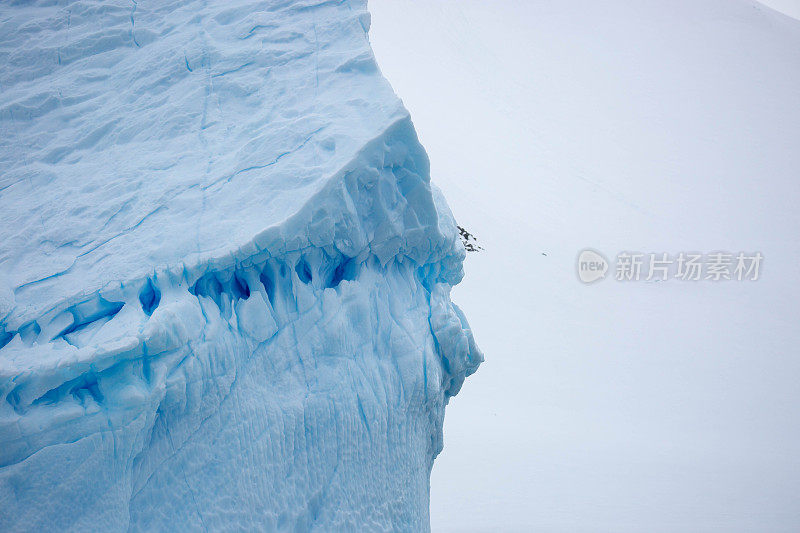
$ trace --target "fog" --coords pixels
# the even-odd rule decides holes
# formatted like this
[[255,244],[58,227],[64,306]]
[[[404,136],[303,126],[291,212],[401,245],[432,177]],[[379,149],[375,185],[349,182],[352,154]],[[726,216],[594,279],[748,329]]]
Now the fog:
[[[469,320],[487,360],[447,407],[443,452],[435,463],[431,483],[431,518],[433,531],[795,531],[800,523],[800,394],[798,244],[800,182],[800,23],[756,2],[733,0],[656,2],[414,2],[407,0],[371,0],[371,40],[379,65],[409,110],[431,159],[432,179],[444,192],[460,224],[476,235],[485,250],[467,256],[465,280],[453,293]],[[619,252],[665,253],[760,252],[764,258],[757,281],[616,281],[613,268]],[[606,278],[588,286],[577,279],[576,257],[585,247],[601,251],[612,265]]]

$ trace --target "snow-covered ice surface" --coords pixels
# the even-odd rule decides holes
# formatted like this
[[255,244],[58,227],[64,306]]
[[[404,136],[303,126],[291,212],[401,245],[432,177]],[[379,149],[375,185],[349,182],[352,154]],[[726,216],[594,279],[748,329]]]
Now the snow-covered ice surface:
[[447,205],[430,182],[428,161],[407,113],[376,66],[367,36],[370,20],[364,1],[17,2],[0,8],[0,530],[343,529],[427,529],[430,467],[441,448],[444,406],[482,359],[463,315],[449,300],[450,287],[461,280],[464,251]]
[[[795,532],[800,527],[800,238],[800,22],[746,0],[458,1],[371,0],[371,40],[380,68],[407,106],[431,159],[432,171],[461,225],[476,235],[485,251],[467,256],[465,281],[453,290],[489,358],[447,410],[444,452],[434,466],[431,483],[431,522],[433,531],[660,532]],[[587,287],[578,281],[574,266],[579,250],[594,247],[612,258],[617,252],[762,251],[762,278],[755,282],[623,283],[608,279]]]

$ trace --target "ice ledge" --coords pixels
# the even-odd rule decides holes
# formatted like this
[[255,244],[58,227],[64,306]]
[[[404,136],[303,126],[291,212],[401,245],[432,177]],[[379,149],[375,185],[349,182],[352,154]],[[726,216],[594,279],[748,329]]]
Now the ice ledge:
[[[232,251],[221,245],[219,251],[187,255],[181,262],[157,267],[138,278],[106,281],[104,285],[93,290],[87,287],[44,310],[35,305],[21,307],[14,304],[13,291],[6,289],[7,294],[0,303],[0,349],[17,335],[30,345],[33,341],[47,341],[53,321],[62,322],[65,311],[74,316],[72,323],[79,324],[87,319],[86,314],[99,317],[108,315],[102,302],[134,301],[134,297],[155,279],[179,280],[190,285],[207,272],[260,263],[269,258],[320,248],[330,255],[339,255],[351,258],[372,254],[384,264],[393,258],[402,256],[421,265],[440,262],[446,265],[443,279],[452,285],[458,283],[463,275],[461,264],[465,255],[456,233],[454,221],[443,199],[433,200],[441,195],[431,187],[427,155],[419,143],[409,117],[405,114],[394,121],[379,135],[364,146],[353,159],[325,181],[325,185],[293,215],[283,222],[261,231],[246,244]],[[51,285],[58,280],[48,280]]]
[[[428,309],[426,321],[441,368],[429,394],[444,394],[444,400],[457,393],[465,377],[475,371],[482,359],[463,314],[449,300],[450,287],[461,280],[464,254],[453,219],[438,192],[430,187],[426,158],[407,117],[390,126],[385,134],[368,143],[355,159],[329,181],[328,185],[283,225],[263,231],[249,245],[223,257],[193,259],[190,263],[162,269],[143,279],[115,283],[90,295],[77,295],[6,336],[6,344],[0,351],[0,437],[3,441],[0,465],[12,464],[37,451],[31,444],[41,437],[40,447],[53,444],[47,436],[53,428],[75,420],[87,423],[87,402],[120,407],[102,412],[117,419],[110,426],[117,427],[149,405],[165,383],[153,384],[152,362],[209,335],[206,306],[212,301],[220,322],[257,344],[266,342],[316,302],[340,293],[340,284],[356,283],[361,275],[388,275],[401,270],[418,292],[423,293]],[[98,385],[104,375],[117,375],[127,366],[136,385],[117,383],[112,387]],[[65,400],[75,409],[53,409]],[[81,435],[88,429],[80,425],[72,429]],[[168,363],[162,379],[175,369]]]
[[[462,313],[449,301],[450,286],[461,278],[464,253],[449,211],[427,179],[427,165],[408,120],[401,120],[374,141],[284,227],[266,231],[245,251],[160,271],[62,305],[17,331],[0,353],[0,505],[19,511],[0,516],[0,530],[48,527],[77,530],[101,522],[116,530],[165,530],[176,526],[201,529],[352,530],[361,528],[427,530],[429,477],[434,458],[441,451],[444,407],[482,360]],[[42,479],[49,479],[46,496],[41,493]]]

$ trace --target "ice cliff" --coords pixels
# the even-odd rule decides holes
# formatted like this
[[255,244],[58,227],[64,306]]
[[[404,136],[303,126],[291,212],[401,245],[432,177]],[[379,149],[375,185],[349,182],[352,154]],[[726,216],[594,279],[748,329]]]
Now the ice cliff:
[[418,530],[428,528],[429,471],[441,447],[444,407],[482,360],[463,314],[449,299],[450,288],[461,279],[464,253],[449,208],[430,182],[428,162],[406,111],[377,68],[368,41],[369,16],[364,1],[11,2],[0,6],[0,530]]

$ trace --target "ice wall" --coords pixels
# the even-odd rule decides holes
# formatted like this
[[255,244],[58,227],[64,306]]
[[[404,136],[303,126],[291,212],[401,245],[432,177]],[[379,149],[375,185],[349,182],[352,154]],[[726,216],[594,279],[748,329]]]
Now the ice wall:
[[441,449],[444,406],[482,359],[462,313],[449,300],[450,287],[461,279],[464,255],[449,208],[429,180],[428,162],[406,111],[377,69],[367,38],[369,18],[364,2],[139,2],[4,5],[0,10],[0,372],[0,530],[343,529],[424,529],[428,527],[428,479],[433,460]]

